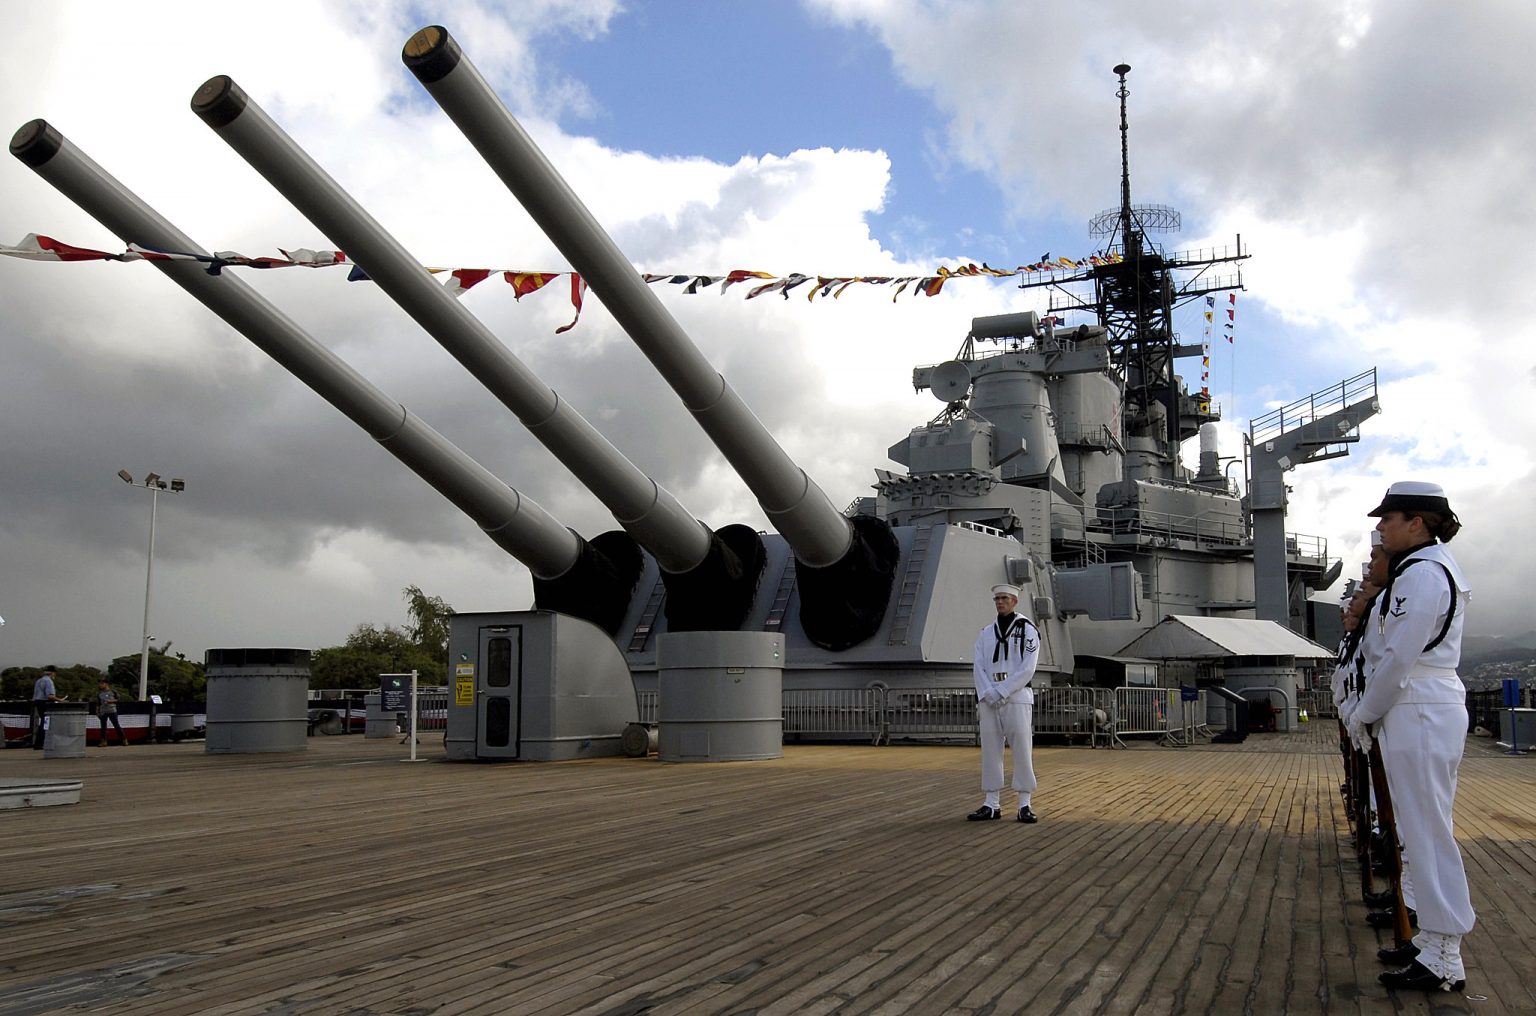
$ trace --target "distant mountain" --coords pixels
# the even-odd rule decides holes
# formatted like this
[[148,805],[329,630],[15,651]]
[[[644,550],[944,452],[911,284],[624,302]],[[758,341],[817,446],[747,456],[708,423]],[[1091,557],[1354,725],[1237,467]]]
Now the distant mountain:
[[1532,651],[1536,651],[1536,630],[1521,635],[1511,636],[1464,636],[1462,642],[1462,663],[1474,663],[1482,660],[1496,658],[1521,658]]

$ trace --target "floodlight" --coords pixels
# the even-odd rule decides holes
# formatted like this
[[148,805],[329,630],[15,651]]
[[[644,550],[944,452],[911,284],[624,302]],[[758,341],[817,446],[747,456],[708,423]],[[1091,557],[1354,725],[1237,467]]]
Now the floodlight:
[[185,488],[185,483],[183,479],[179,478],[172,478],[170,482],[170,489],[174,492],[182,492]]
[[124,482],[132,484],[133,482],[133,476],[125,469],[121,469],[116,473]]
[[146,475],[144,482],[146,486],[152,486],[157,484],[160,478],[158,473],[151,472]]

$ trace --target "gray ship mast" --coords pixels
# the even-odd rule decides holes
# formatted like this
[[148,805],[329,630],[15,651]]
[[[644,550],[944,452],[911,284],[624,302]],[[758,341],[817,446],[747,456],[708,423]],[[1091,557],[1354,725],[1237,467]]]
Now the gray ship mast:
[[[1105,330],[1111,359],[1126,383],[1126,438],[1141,438],[1160,463],[1163,478],[1180,479],[1179,446],[1204,424],[1221,418],[1218,410],[1185,392],[1176,371],[1176,360],[1203,354],[1200,344],[1180,344],[1172,322],[1175,307],[1207,294],[1244,288],[1240,270],[1218,277],[1211,272],[1218,265],[1239,262],[1248,258],[1240,233],[1231,247],[1167,254],[1147,237],[1148,231],[1173,232],[1182,226],[1179,211],[1163,204],[1132,204],[1129,163],[1127,63],[1114,67],[1118,80],[1121,174],[1119,207],[1101,212],[1090,221],[1090,234],[1107,240],[1100,263],[1023,282],[1021,288],[1052,288],[1049,312],[1090,311]],[[1075,283],[1092,283],[1094,297],[1084,300],[1066,288]],[[1181,282],[1175,273],[1194,273]]]

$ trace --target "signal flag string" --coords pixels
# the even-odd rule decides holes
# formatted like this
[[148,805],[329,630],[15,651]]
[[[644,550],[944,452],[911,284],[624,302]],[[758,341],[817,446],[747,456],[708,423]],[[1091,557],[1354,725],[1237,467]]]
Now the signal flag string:
[[[940,265],[932,275],[898,277],[862,275],[825,276],[794,273],[782,276],[763,271],[741,270],[709,274],[690,273],[642,274],[645,283],[682,286],[684,294],[695,295],[718,285],[722,294],[741,283],[753,283],[745,289],[745,300],[776,293],[787,300],[791,291],[804,287],[808,302],[819,297],[837,299],[854,284],[882,286],[892,289],[892,302],[904,294],[936,296],[949,280],[957,278],[1005,278],[1042,275],[1048,278],[1099,266],[1121,262],[1122,257],[1114,251],[1102,251],[1081,259],[1045,257],[1033,264],[1004,269],[970,263],[953,268]],[[94,261],[184,261],[202,263],[209,274],[218,275],[227,267],[266,269],[297,267],[318,268],[348,266],[348,281],[368,281],[366,273],[340,250],[278,249],[282,257],[252,257],[226,250],[209,255],[168,250],[132,243],[120,254],[72,245],[32,232],[14,246],[0,245],[0,255],[36,261],[69,262]],[[448,268],[426,267],[428,273],[448,275],[443,285],[457,297],[496,275],[513,288],[515,299],[536,292],[563,276],[571,279],[571,301],[578,319],[587,283],[575,272],[549,272],[506,269]],[[562,333],[577,324],[575,320],[556,330]]]

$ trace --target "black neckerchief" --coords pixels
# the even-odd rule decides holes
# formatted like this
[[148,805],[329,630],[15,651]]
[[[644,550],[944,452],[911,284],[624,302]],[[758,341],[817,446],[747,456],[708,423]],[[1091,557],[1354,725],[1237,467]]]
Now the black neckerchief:
[[993,631],[996,639],[993,655],[993,663],[997,663],[1000,659],[1007,660],[1009,655],[1008,639],[1015,626],[1026,620],[1016,613],[1010,613],[1006,618],[1006,623],[1003,615],[999,615],[993,627]]
[[1354,630],[1346,634],[1341,646],[1338,657],[1339,666],[1347,665],[1356,655],[1368,627],[1368,619],[1377,600],[1382,594],[1380,590],[1369,598],[1363,606],[1358,616],[1357,624]]
[[1396,577],[1401,562],[1411,555],[1427,547],[1434,546],[1436,541],[1432,539],[1425,542],[1392,555],[1389,560],[1389,580]]

